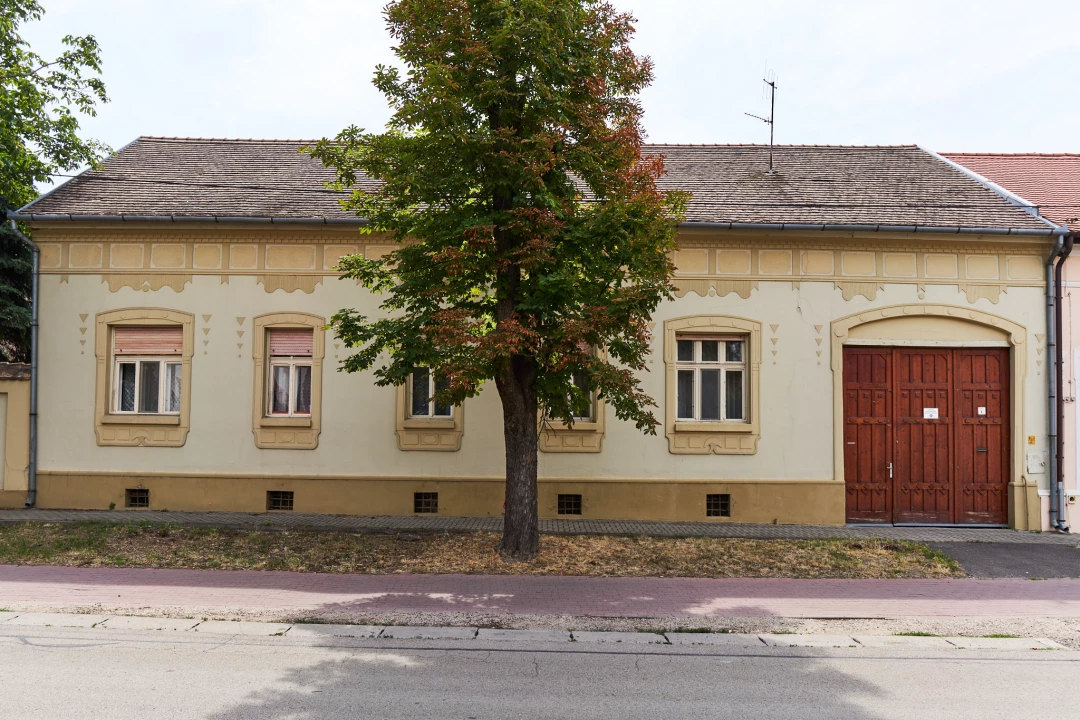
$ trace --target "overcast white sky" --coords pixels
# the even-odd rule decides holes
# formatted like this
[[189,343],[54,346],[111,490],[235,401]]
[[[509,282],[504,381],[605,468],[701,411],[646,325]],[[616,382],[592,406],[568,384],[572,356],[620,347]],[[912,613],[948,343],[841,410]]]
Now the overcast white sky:
[[[637,51],[654,58],[657,79],[643,97],[651,142],[714,143],[768,142],[767,126],[742,114],[767,114],[760,81],[766,65],[778,75],[777,143],[866,144],[918,143],[940,151],[1080,151],[1080,3],[1075,0],[830,0],[613,0],[638,18]],[[381,14],[383,0],[44,0],[46,19],[23,27],[24,35],[41,54],[55,53],[64,34],[95,34],[103,47],[105,81],[112,101],[84,125],[88,134],[118,148],[140,135],[224,137],[313,138],[333,134],[350,124],[377,130],[388,116],[384,100],[369,83],[376,63],[393,61]]]

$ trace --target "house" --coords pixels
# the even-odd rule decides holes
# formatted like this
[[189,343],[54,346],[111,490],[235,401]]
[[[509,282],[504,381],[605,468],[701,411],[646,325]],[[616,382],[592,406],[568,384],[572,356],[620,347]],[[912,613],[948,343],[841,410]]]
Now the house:
[[[659,146],[670,170],[663,183],[694,193],[678,238],[676,295],[655,313],[652,356],[642,384],[658,403],[658,436],[643,436],[595,400],[573,427],[549,427],[542,435],[540,513],[598,518],[797,523],[931,523],[1042,528],[1047,428],[1044,261],[1061,232],[939,156],[914,146],[878,147],[779,146],[770,175],[767,146]],[[371,375],[334,372],[349,351],[324,328],[331,315],[345,306],[376,314],[379,300],[333,270],[346,254],[380,255],[389,249],[385,237],[365,235],[322,184],[331,173],[298,151],[301,142],[143,137],[107,161],[16,212],[40,246],[39,436],[36,503],[42,507],[266,511],[394,515],[492,516],[502,514],[504,466],[499,398],[492,388],[454,408],[425,402],[432,378],[419,372],[407,388],[376,388]],[[10,507],[25,503],[28,479],[8,476],[0,500]]]
[[[1058,426],[1056,449],[1051,448],[1051,469],[1058,482],[1039,492],[1047,508],[1045,529],[1059,525],[1070,526],[1080,521],[1080,466],[1077,461],[1077,449],[1080,445],[1080,408],[1076,405],[1077,386],[1080,381],[1080,314],[1073,306],[1073,293],[1080,284],[1080,270],[1075,259],[1067,261],[1072,248],[1067,244],[1058,262],[1060,266],[1057,291],[1058,343],[1060,360],[1056,375],[1056,407],[1054,412]],[[1080,154],[1028,154],[946,153],[945,157],[969,170],[978,179],[998,186],[1020,203],[1055,225],[1070,227],[1074,231],[1080,230]]]

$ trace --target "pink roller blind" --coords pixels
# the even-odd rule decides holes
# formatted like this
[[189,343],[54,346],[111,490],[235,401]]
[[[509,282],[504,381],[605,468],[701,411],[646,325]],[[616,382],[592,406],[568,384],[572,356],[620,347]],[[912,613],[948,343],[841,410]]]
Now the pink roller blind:
[[178,355],[182,353],[183,339],[183,332],[181,327],[156,327],[122,326],[114,328],[114,350],[117,355]]
[[313,356],[313,329],[270,329],[268,335],[269,355],[274,356]]

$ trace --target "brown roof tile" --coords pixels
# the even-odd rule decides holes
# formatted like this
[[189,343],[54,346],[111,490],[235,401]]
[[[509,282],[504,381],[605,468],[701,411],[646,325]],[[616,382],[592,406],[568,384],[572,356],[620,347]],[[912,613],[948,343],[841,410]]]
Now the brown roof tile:
[[[849,224],[1047,230],[1048,226],[947,164],[916,147],[778,146],[775,150],[776,174],[768,175],[768,146],[740,145],[650,145],[647,151],[664,153],[668,170],[660,185],[692,192],[687,220],[699,222],[773,224]],[[143,137],[126,146],[98,170],[85,173],[23,208],[22,213],[72,215],[313,218],[351,219],[338,205],[342,195],[325,189],[321,184],[334,178],[332,172],[297,150],[307,141],[162,138]]]

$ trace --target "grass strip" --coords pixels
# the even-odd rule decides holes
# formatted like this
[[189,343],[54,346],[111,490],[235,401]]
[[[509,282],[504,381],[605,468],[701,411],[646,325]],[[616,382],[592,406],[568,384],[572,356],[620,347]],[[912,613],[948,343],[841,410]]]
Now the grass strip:
[[646,537],[543,536],[540,557],[529,563],[504,563],[495,550],[500,536],[490,533],[366,534],[320,531],[272,531],[215,529],[91,522],[74,524],[30,523],[0,527],[0,564],[71,566],[259,570],[335,573],[444,573],[648,577],[755,578],[950,578],[965,575],[956,561],[920,543],[885,539],[769,540],[714,538],[675,539]]

